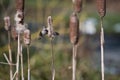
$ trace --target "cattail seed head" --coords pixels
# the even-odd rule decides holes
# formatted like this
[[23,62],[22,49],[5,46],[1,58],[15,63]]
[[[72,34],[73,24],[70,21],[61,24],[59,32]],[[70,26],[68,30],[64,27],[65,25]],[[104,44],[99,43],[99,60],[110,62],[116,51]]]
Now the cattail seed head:
[[24,9],[24,2],[26,1],[22,0],[16,0],[16,7],[17,11],[22,11],[23,13]]
[[17,33],[23,33],[26,28],[26,24],[23,24],[20,23],[16,24],[16,29]]
[[6,31],[10,30],[11,25],[10,22],[10,18],[11,17],[7,16],[5,17],[4,18],[5,26],[5,30],[8,30]]
[[25,29],[27,30],[24,30],[24,44],[29,45],[30,45],[31,41],[31,34],[29,29]]
[[82,0],[72,0],[75,12],[79,13],[82,9]]
[[13,28],[12,26],[11,31],[11,35],[14,40],[17,40],[18,39],[18,35],[14,26]]
[[70,24],[69,22],[70,30],[70,40],[72,44],[76,45],[78,43],[79,37],[79,19],[77,17],[76,13],[74,11],[70,17]]
[[97,0],[97,6],[98,12],[100,16],[100,17],[104,17],[106,13],[106,0]]
[[53,21],[51,16],[48,16],[47,20],[48,26],[47,28],[48,32],[48,36],[51,37],[52,37],[53,31],[53,24],[52,26]]

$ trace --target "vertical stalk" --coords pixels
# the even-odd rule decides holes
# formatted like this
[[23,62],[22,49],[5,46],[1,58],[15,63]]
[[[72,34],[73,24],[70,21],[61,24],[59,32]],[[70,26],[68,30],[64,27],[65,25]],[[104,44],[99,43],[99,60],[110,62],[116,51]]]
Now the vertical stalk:
[[54,58],[53,45],[53,39],[49,40],[51,41],[51,50],[52,62],[52,80],[56,79],[55,78],[55,67],[54,62]]
[[19,61],[20,49],[20,33],[18,33],[18,48],[17,57],[16,70],[16,80],[19,80]]
[[29,45],[27,45],[27,50],[28,62],[28,80],[30,80],[30,62],[29,49]]
[[103,22],[103,18],[101,18],[101,24],[100,22],[101,26],[101,32],[100,36],[101,46],[101,72],[102,80],[104,80],[104,35]]
[[24,80],[24,76],[23,67],[23,58],[22,49],[22,45],[20,45],[21,49],[20,55],[21,59],[21,76],[22,80]]
[[76,58],[77,50],[77,46],[75,45],[73,45],[73,54],[72,58],[73,56],[72,61],[72,80],[76,80]]
[[11,40],[10,35],[10,31],[8,31],[8,43],[9,55],[10,67],[10,80],[12,80],[13,74],[13,68],[11,64],[12,64],[12,58],[11,45]]

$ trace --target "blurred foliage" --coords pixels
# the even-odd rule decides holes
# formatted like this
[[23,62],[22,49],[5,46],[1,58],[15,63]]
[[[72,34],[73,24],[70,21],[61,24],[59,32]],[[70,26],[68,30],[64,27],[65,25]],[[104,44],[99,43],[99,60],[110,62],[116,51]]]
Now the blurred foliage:
[[[68,30],[69,24],[69,17],[72,12],[72,1],[68,0],[25,0],[25,22],[28,23],[29,28],[32,32],[32,42],[30,48],[30,52],[31,72],[31,80],[50,80],[51,78],[51,55],[50,51],[51,47],[50,46],[50,42],[48,38],[45,38],[41,40],[38,40],[38,36],[39,32],[42,28],[43,25],[47,26],[46,22],[47,16],[51,15],[53,17],[54,29],[60,33],[60,36],[55,39],[54,42],[55,63],[56,67],[56,76],[55,80],[71,80],[71,74],[72,70],[71,67],[72,49],[68,36],[69,28]],[[100,77],[100,73],[99,69],[95,70],[90,59],[90,55],[89,50],[86,51],[86,49],[84,51],[84,47],[85,48],[89,49],[91,46],[82,44],[87,42],[89,45],[89,43],[85,37],[81,37],[80,41],[79,45],[80,44],[79,48],[81,51],[80,50],[78,56],[77,75],[77,80],[101,80]],[[14,0],[0,0],[0,48],[0,61],[5,61],[5,60],[3,56],[4,51],[8,56],[7,39],[7,31],[4,30],[4,28],[3,17],[7,14],[11,17],[12,27],[14,24],[15,4]],[[115,24],[120,22],[120,18],[119,20],[120,15],[110,14],[110,13],[106,15],[105,19],[105,26],[107,26],[110,28],[105,28],[106,32],[114,33],[113,28],[113,27]],[[84,20],[89,17],[93,17],[99,20],[97,13],[91,11],[86,8],[86,4],[84,4],[83,12],[79,15],[80,21]],[[0,64],[0,80],[9,80],[9,66]],[[27,74],[27,65],[26,46],[24,45],[23,53],[24,57],[24,62],[25,80],[26,80]],[[12,40],[12,48],[14,63],[15,63],[17,48],[16,50],[17,45],[17,42]],[[120,77],[116,75],[106,74],[105,80],[120,80]],[[87,52],[88,54],[89,56],[81,57],[81,55],[86,55]],[[92,52],[90,50],[91,54],[92,56]],[[107,22],[109,23],[106,24],[106,21]],[[10,8],[7,7],[12,7]]]

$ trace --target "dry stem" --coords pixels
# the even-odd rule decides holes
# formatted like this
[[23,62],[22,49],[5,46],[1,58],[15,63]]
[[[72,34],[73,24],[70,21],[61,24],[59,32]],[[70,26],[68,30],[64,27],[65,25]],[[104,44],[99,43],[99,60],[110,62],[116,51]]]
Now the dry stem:
[[17,57],[16,70],[16,80],[19,80],[19,61],[20,49],[20,33],[18,33],[18,50]]
[[72,58],[73,56],[72,61],[72,80],[76,80],[76,59],[77,49],[77,45],[73,45],[73,54]]
[[103,18],[101,18],[101,32],[100,36],[101,46],[101,70],[102,80],[104,80],[104,35],[103,22]]
[[[11,40],[10,35],[10,31],[8,31],[8,45],[9,53],[9,57],[10,65],[12,62],[12,58],[11,45]],[[11,64],[10,66],[10,80],[12,80],[13,73],[13,69]]]
[[52,62],[52,80],[56,79],[55,78],[55,67],[54,62],[54,58],[53,45],[53,39],[49,40],[51,41],[51,50]]
[[27,45],[27,50],[28,62],[28,80],[30,80],[30,62],[29,49],[29,45]]
[[20,55],[21,59],[21,76],[22,80],[24,80],[24,76],[23,67],[23,58],[22,49],[22,45],[19,47],[21,47],[21,51]]

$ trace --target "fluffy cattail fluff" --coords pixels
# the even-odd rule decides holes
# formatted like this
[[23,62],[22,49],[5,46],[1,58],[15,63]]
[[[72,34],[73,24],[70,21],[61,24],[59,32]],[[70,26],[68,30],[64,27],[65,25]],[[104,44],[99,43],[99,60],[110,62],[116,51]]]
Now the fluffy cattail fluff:
[[5,27],[4,25],[5,29],[6,30],[8,30],[6,31],[10,30],[11,25],[10,22],[10,18],[11,17],[7,16],[5,18],[4,16]]
[[26,1],[22,0],[16,0],[16,6],[17,12],[18,10],[23,12],[24,8],[24,2]]
[[18,35],[16,31],[15,27],[12,27],[11,30],[11,35],[14,40],[17,40],[18,36]]
[[47,22],[48,24],[47,31],[48,29],[48,36],[51,37],[52,37],[53,31],[53,26],[52,25],[53,21],[51,16],[48,16]]
[[15,15],[15,16],[14,20],[19,23],[23,18],[23,12],[19,11],[17,11]]
[[24,44],[29,45],[30,45],[31,41],[31,34],[29,29],[25,29],[27,30],[24,30]]
[[79,35],[79,19],[77,17],[76,13],[74,11],[70,17],[70,25],[69,23],[70,29],[70,40],[72,44],[76,45],[78,43]]
[[72,0],[75,12],[79,12],[78,13],[81,11],[82,7],[82,0]]
[[106,0],[97,0],[97,6],[98,12],[100,16],[100,17],[104,17],[106,13]]

